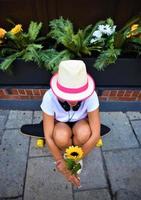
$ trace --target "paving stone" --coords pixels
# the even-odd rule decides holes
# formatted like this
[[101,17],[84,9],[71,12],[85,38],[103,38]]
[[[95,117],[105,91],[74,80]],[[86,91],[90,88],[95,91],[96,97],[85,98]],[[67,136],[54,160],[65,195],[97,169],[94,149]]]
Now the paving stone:
[[106,160],[106,164],[108,169],[108,173],[110,180],[113,193],[114,193],[120,190],[121,189],[125,189],[135,193],[135,194],[140,196],[141,192],[141,149],[129,149],[131,150],[127,150],[112,152],[104,152],[104,156]]
[[42,119],[42,111],[34,111],[33,118],[33,123],[40,123],[40,122]]
[[74,200],[111,200],[110,194],[109,193],[107,189],[102,189],[98,190],[91,190],[87,191],[75,192],[74,195]]
[[125,114],[121,112],[105,112],[101,113],[101,119],[102,123],[110,127],[111,128],[111,132],[107,136],[103,137],[103,140],[104,144],[102,148],[104,150],[108,150],[117,149],[134,147],[138,147],[139,145],[133,132],[131,126],[127,117],[126,114]]
[[91,150],[93,151],[89,153],[89,154],[83,161],[83,169],[80,175],[81,183],[81,187],[82,188],[78,189],[74,187],[75,190],[82,190],[86,189],[95,188],[107,187],[107,184],[105,176],[103,167],[103,163],[101,155],[101,153],[100,149],[96,148],[98,149]]
[[135,193],[125,190],[119,190],[116,195],[116,196],[115,200],[141,200],[141,196],[137,196]]
[[3,115],[0,115],[0,130],[4,129],[5,128],[5,124],[6,122],[7,116]]
[[8,115],[10,111],[8,110],[0,110],[0,115],[4,115],[8,116]]
[[11,110],[9,114],[8,120],[6,124],[6,128],[19,128],[24,124],[28,124],[32,123],[32,111],[19,111]]
[[126,113],[130,120],[132,120],[141,119],[141,113],[139,112],[126,112]]
[[26,180],[24,198],[24,200],[32,200],[30,199],[39,200],[62,200],[64,199],[71,200],[73,199],[72,194],[72,187],[70,183],[65,180],[63,176],[54,169],[55,167],[54,162],[53,164],[53,159],[49,157],[42,157],[38,158],[35,158],[29,159]]
[[29,140],[24,136],[20,134],[18,130],[6,130],[4,133],[2,140],[2,144],[0,146],[0,197],[4,197],[9,198],[22,195],[23,191],[24,180],[26,168],[27,155],[28,151],[28,146]]
[[30,157],[34,157],[38,156],[36,157],[43,156],[51,156],[51,154],[46,144],[44,148],[40,148],[36,146],[37,139],[36,138],[32,138],[31,140],[30,149],[29,155]]
[[131,123],[135,132],[135,134],[136,134],[138,139],[141,145],[141,120],[137,120],[139,121],[131,121]]
[[3,130],[0,130],[0,145],[1,143],[3,134]]

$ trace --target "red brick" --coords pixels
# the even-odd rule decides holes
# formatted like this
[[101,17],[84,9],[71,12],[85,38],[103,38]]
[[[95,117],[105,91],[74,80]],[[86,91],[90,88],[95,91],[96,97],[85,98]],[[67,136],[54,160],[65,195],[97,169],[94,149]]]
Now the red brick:
[[124,96],[125,90],[118,90],[117,95],[118,96]]
[[19,95],[26,95],[26,94],[24,89],[18,89]]
[[11,93],[14,95],[19,95],[18,90],[16,89],[11,89]]
[[108,101],[118,101],[119,99],[119,97],[110,96],[108,99]]
[[110,92],[110,96],[117,96],[117,92],[119,92],[117,90],[113,90]]
[[0,96],[0,99],[7,99],[8,96],[6,95],[2,95],[4,96]]
[[38,95],[36,95],[35,97],[35,95],[30,98],[32,99],[40,99],[41,101],[42,97]]
[[21,96],[15,95],[8,95],[7,94],[6,99],[14,100],[18,100],[21,99]]
[[27,95],[23,95],[25,96],[21,96],[20,95],[21,99],[27,100],[25,99],[31,99],[31,96]]
[[6,95],[5,90],[4,89],[0,89],[0,96],[2,96]]
[[32,89],[26,89],[26,91],[27,95],[31,95],[32,97],[33,94]]
[[102,96],[109,96],[111,92],[110,90],[105,90],[102,92]]
[[107,97],[100,96],[99,99],[99,100],[103,101],[107,101]]
[[138,97],[140,92],[139,90],[135,90],[134,92],[133,90],[132,96]]
[[32,92],[33,90],[33,95],[37,95],[41,96],[40,90],[38,89],[33,89]]
[[122,101],[135,101],[136,99],[136,97],[130,97],[126,96],[128,97],[120,97],[119,100]]
[[126,90],[124,94],[124,96],[129,96],[130,97],[132,95],[133,91],[131,90]]
[[139,98],[138,96],[136,100],[138,101],[141,101],[141,95]]
[[138,97],[141,97],[141,90],[140,92]]
[[45,89],[40,89],[41,95],[43,96],[47,90]]

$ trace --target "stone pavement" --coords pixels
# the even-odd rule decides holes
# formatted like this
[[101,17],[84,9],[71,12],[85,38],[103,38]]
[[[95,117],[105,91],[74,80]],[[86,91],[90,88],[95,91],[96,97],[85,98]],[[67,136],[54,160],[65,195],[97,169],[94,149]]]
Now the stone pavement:
[[38,123],[41,118],[41,111],[28,111],[0,110],[0,200],[8,199],[27,200],[97,200],[141,200],[141,112],[101,112],[101,118],[103,123],[111,127],[111,134],[103,138],[104,143],[104,147],[94,149],[84,160],[84,168],[81,174],[81,183],[82,187],[78,189],[74,187],[69,183],[56,171],[52,156],[49,152],[47,147],[40,149],[35,146],[36,142],[37,141],[21,134],[19,129],[23,123]]

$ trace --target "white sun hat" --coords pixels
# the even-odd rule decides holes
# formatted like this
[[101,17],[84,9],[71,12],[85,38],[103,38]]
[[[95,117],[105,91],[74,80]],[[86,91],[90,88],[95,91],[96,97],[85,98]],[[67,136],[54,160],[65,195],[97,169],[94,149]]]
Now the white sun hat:
[[87,75],[86,67],[85,63],[81,60],[64,60],[66,61],[61,61],[60,65],[59,63],[59,68],[58,73],[57,73],[51,78],[50,85],[55,95],[59,98],[70,101],[80,101],[85,99],[89,97],[93,93],[95,88],[95,84],[93,79],[88,73]]

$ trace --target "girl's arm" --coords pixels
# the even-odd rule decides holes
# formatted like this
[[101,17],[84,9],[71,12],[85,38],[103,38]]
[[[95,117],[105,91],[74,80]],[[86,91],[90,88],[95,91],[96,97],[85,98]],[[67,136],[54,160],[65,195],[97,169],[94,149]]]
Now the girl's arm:
[[88,120],[91,131],[91,136],[87,142],[82,146],[82,148],[84,152],[84,156],[86,155],[93,149],[100,138],[100,116],[99,109],[97,109],[91,112],[88,112]]
[[56,145],[53,140],[53,136],[54,122],[54,117],[46,114],[47,113],[43,113],[43,125],[45,137],[46,140],[49,148],[56,161],[57,166],[56,164],[58,170],[66,177],[66,179],[76,186],[80,186],[80,180],[78,178],[71,174],[71,172],[67,169],[66,164],[61,154],[61,151],[60,150]]
[[56,145],[53,140],[53,136],[54,124],[54,116],[47,115],[47,114],[43,112],[43,125],[45,137],[46,140],[49,148],[51,152],[54,157],[55,160],[57,161],[61,159],[62,159],[61,151],[60,150]]

